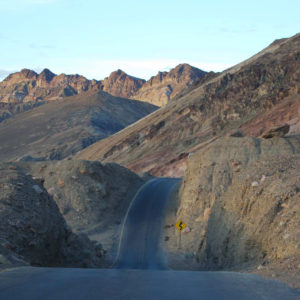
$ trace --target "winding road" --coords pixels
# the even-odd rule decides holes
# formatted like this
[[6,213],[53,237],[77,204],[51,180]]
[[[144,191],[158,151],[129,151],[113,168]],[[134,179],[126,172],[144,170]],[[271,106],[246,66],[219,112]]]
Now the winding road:
[[161,235],[163,224],[163,212],[170,193],[174,185],[180,181],[179,179],[158,178],[150,181],[144,185],[133,200],[127,212],[121,232],[119,245],[115,264],[117,268],[128,269],[168,269],[166,260],[161,245]]
[[196,272],[168,270],[167,264],[161,244],[161,230],[163,226],[163,211],[171,191],[178,179],[157,178],[146,183],[139,191],[131,203],[126,214],[121,230],[119,243],[113,269],[44,268],[24,267],[11,269],[0,272],[0,300],[36,300],[40,299],[47,300],[80,300],[108,299],[141,300],[147,299],[151,300],[228,299],[300,299],[300,291],[292,290],[286,285],[278,281],[265,279],[255,275],[230,272]]

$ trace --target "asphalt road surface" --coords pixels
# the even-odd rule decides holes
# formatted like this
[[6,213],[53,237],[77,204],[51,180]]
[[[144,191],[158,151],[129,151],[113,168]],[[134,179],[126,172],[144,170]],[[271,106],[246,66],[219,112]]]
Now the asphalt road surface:
[[180,180],[176,179],[159,178],[150,181],[139,191],[133,200],[125,217],[125,221],[120,234],[120,241],[115,264],[117,268],[128,269],[168,269],[167,264],[160,241],[163,224],[163,212],[169,196],[170,192],[174,186]]
[[162,222],[162,215],[169,193],[177,180],[171,179],[157,179],[146,184],[139,192],[133,201],[125,217],[120,236],[120,241],[115,262],[115,269],[83,269],[61,268],[42,268],[24,267],[7,270],[0,272],[0,299],[11,300],[27,299],[32,300],[59,300],[63,299],[72,300],[82,299],[86,300],[103,299],[135,299],[140,300],[147,299],[156,300],[215,299],[278,299],[282,300],[289,299],[300,299],[300,292],[291,289],[281,282],[265,279],[255,275],[243,274],[232,272],[201,272],[175,271],[167,269],[167,263],[160,245]]

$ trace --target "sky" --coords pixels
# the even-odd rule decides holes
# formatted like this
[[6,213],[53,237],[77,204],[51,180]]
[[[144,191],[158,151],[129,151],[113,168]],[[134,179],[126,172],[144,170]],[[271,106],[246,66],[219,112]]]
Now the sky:
[[40,72],[43,68],[48,68],[55,73],[80,74],[90,79],[103,79],[116,69],[120,69],[133,76],[148,79],[159,71],[169,70],[180,63],[188,63],[206,71],[221,71],[248,58],[261,50],[276,39],[293,36],[300,31],[300,0],[271,1],[267,0],[238,1],[232,0],[215,1],[189,0],[153,0],[149,1],[123,0],[104,1],[100,0],[0,0],[0,80],[12,72],[27,68]]

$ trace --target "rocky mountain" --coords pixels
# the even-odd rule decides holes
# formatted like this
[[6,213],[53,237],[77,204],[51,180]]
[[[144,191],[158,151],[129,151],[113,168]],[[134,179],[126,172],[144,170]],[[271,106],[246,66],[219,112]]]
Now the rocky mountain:
[[187,93],[173,101],[129,128],[89,147],[80,153],[79,157],[85,159],[117,162],[135,171],[146,171],[159,176],[183,176],[188,156],[199,149],[227,134],[259,136],[265,130],[288,123],[291,133],[299,133],[300,114],[299,110],[300,96],[299,92],[300,82],[300,33],[290,38],[278,40],[256,55],[232,68],[225,71],[198,85]]
[[[102,90],[114,96],[118,97],[129,98],[149,102],[155,105],[162,106],[188,88],[196,84],[207,73],[198,69],[186,64],[182,64],[173,69],[169,72],[161,72],[147,81],[131,76],[120,70],[111,73],[110,76],[101,81],[89,80],[82,76],[78,75],[67,75],[63,74],[57,75],[45,68],[40,74],[28,69],[24,69],[19,72],[11,74],[0,83],[0,103],[16,103],[48,101],[57,100],[74,95],[80,94],[87,91],[92,91],[96,92]],[[2,112],[2,119],[5,113]]]
[[140,100],[149,102],[158,106],[162,106],[166,105],[169,101],[175,97],[184,90],[198,83],[201,78],[207,73],[187,64],[181,64],[172,69],[168,72],[160,72],[155,76],[151,77],[137,92],[132,98]]
[[75,95],[87,91],[95,91],[100,90],[99,82],[94,80],[88,80],[84,77],[79,75],[66,75],[64,74],[56,75],[46,68],[39,74],[31,70],[24,69],[19,72],[11,74],[0,83],[0,102],[16,103],[45,100],[55,100],[62,99],[63,97]]
[[151,77],[148,81],[130,76],[120,70],[111,73],[109,77],[104,79],[104,80],[101,84],[103,90],[115,96],[124,97],[148,102],[158,106],[163,106],[180,94],[186,92],[187,89],[193,87],[201,81],[204,81],[213,76],[214,72],[207,73],[199,69],[186,64],[181,64],[167,72],[160,72],[155,76]]
[[127,74],[121,70],[120,69],[116,71],[111,73],[109,77],[105,78],[101,83],[101,89],[106,92],[112,95],[119,97],[130,98],[134,96],[137,92],[144,84],[146,81],[142,79],[136,78]]
[[0,123],[0,160],[3,161],[24,159],[25,160],[62,159],[68,156],[72,156],[78,151],[84,148],[98,140],[102,139],[120,130],[157,109],[157,107],[148,103],[120,98],[114,97],[101,91],[96,93],[92,92],[87,92],[67,98],[63,100],[51,101],[40,106],[16,115]]

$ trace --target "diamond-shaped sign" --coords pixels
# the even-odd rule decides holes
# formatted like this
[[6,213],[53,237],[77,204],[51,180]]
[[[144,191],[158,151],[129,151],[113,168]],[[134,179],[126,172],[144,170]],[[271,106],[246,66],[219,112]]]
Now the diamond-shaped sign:
[[186,228],[187,225],[180,219],[175,225],[178,230],[181,231],[185,228]]

